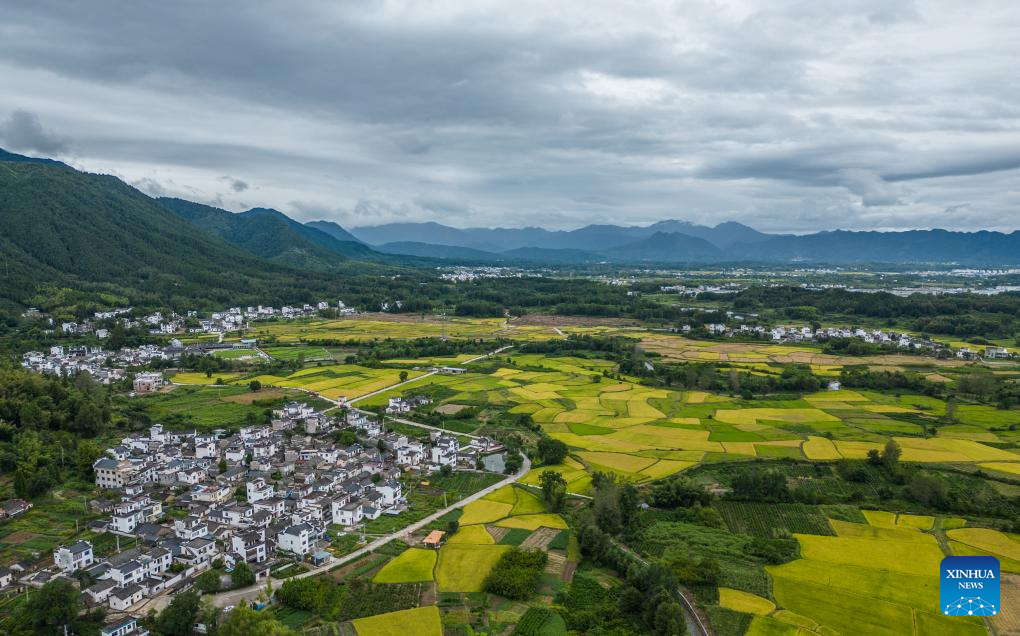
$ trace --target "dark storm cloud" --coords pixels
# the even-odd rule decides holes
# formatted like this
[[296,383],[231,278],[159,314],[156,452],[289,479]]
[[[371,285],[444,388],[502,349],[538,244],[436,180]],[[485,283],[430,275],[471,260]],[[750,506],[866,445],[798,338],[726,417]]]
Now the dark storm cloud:
[[12,150],[44,153],[52,155],[62,153],[67,150],[67,141],[50,131],[44,129],[36,114],[20,109],[14,111],[6,121],[0,121],[0,143]]
[[801,0],[616,3],[463,2],[291,3],[280,2],[78,3],[38,0],[6,7],[0,30],[0,117],[21,109],[39,116],[15,127],[24,148],[51,154],[67,153],[67,143],[49,128],[74,137],[74,166],[120,173],[150,192],[173,192],[239,209],[250,203],[279,207],[303,219],[330,214],[338,222],[365,225],[391,221],[434,220],[457,225],[580,225],[591,222],[648,222],[671,217],[711,223],[733,218],[768,230],[928,226],[1011,227],[1020,145],[1020,76],[1015,69],[1020,12],[1007,0],[901,2],[882,0],[805,1]]

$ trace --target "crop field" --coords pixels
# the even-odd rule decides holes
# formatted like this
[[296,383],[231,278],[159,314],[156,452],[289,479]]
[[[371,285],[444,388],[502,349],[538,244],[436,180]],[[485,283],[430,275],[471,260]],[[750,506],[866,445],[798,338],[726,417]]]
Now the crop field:
[[[917,528],[924,522],[908,518],[904,524],[891,515],[871,515],[870,520],[879,525],[831,521],[837,536],[794,535],[801,546],[801,558],[786,564],[766,568],[772,578],[772,591],[777,604],[794,615],[839,633],[902,634],[985,634],[980,619],[970,620],[950,619],[937,613],[939,580],[933,575],[944,556],[934,537]],[[789,623],[791,617],[776,612],[769,619]],[[755,620],[762,630],[768,622]],[[760,631],[756,633],[785,633],[781,631]]]
[[719,587],[719,602],[720,606],[740,612],[766,616],[772,613],[776,608],[775,604],[769,600],[747,592],[724,587]]
[[[390,396],[422,389],[439,396],[439,404],[503,409],[513,414],[526,414],[550,436],[566,443],[585,472],[606,471],[636,482],[658,480],[706,461],[719,461],[728,455],[737,458],[836,460],[844,458],[864,458],[869,450],[882,448],[890,438],[900,444],[904,462],[982,463],[1000,472],[1020,471],[1020,453],[1005,446],[1017,438],[1017,433],[1002,426],[1005,411],[961,404],[956,414],[961,423],[939,427],[939,436],[924,438],[920,422],[933,422],[945,412],[942,400],[916,395],[891,396],[869,391],[823,391],[799,399],[745,400],[697,391],[677,391],[643,386],[631,380],[603,377],[611,362],[594,358],[527,355],[502,357],[504,366],[489,374],[467,373],[457,376],[430,376],[411,386],[371,397],[362,406],[381,404]],[[573,492],[583,492],[582,473],[561,468],[560,472],[570,472],[568,488]],[[528,476],[524,483],[537,483],[535,476]]]
[[984,528],[960,528],[950,530],[946,533],[954,553],[961,556],[994,556],[999,559],[1003,571],[1020,573],[1020,535],[1012,534]]
[[730,362],[763,373],[780,373],[781,369],[779,365],[791,363],[809,364],[817,375],[838,375],[840,368],[847,365],[867,365],[874,368],[897,369],[914,366],[925,366],[941,368],[950,368],[964,366],[966,361],[956,360],[937,360],[906,355],[838,356],[823,353],[818,346],[779,345],[766,342],[741,343],[696,340],[677,335],[647,332],[639,334],[642,348],[659,354],[668,360]]
[[412,634],[426,636],[442,636],[443,630],[439,610],[435,605],[393,612],[365,618],[355,619],[353,624],[358,636],[407,636]]
[[335,357],[322,347],[295,345],[293,346],[281,346],[263,347],[260,349],[275,360],[294,361],[303,355],[306,362],[330,361]]
[[[512,486],[505,486],[466,506],[459,520],[460,528],[440,549],[436,577],[439,590],[443,592],[476,592],[481,590],[483,581],[501,555],[513,545],[524,542],[531,533],[542,528],[557,530],[568,528],[561,515],[549,513],[541,499],[529,490]],[[503,538],[512,533],[521,540],[497,543],[496,537]]]
[[509,329],[504,318],[470,318],[450,317],[442,320],[437,317],[427,317],[423,320],[418,316],[399,314],[366,314],[355,317],[330,320],[298,320],[258,323],[246,336],[260,339],[273,338],[280,343],[311,341],[364,341],[394,339],[411,339],[425,337],[476,338],[494,338],[504,336]]
[[713,507],[719,512],[729,529],[733,532],[768,538],[774,537],[781,533],[792,533],[822,535],[835,535],[829,523],[818,507],[802,504],[774,504],[755,502],[738,502],[721,500],[714,503]]
[[212,355],[219,358],[237,361],[245,361],[247,360],[256,361],[262,358],[258,351],[250,348],[234,348],[230,349],[225,349],[214,351]]
[[238,379],[245,375],[239,372],[215,372],[207,376],[205,373],[195,372],[180,372],[175,374],[170,378],[173,383],[185,385],[213,385],[220,379],[224,383],[229,383]]
[[485,578],[505,551],[510,550],[510,546],[500,545],[480,545],[448,544],[441,547],[436,574],[438,589],[443,592],[480,592]]
[[469,353],[450,356],[415,358],[398,358],[385,360],[384,363],[388,365],[405,366],[415,367],[416,366],[430,367],[437,366],[456,366],[479,356],[479,354]]
[[247,386],[227,385],[223,386],[178,386],[172,391],[141,395],[132,400],[142,405],[151,419],[168,424],[201,428],[212,428],[244,424],[248,416],[260,417],[267,407],[254,402],[283,401],[298,395],[296,391],[276,390],[265,390],[252,393]]
[[435,550],[428,549],[410,548],[386,564],[372,579],[374,583],[409,583],[425,581],[431,581],[433,577],[433,572],[437,559],[437,555]]
[[[398,383],[400,371],[396,369],[372,369],[355,365],[330,365],[326,366],[309,367],[286,376],[264,375],[243,378],[235,381],[245,383],[256,379],[266,386],[292,387],[315,392],[329,399],[345,398],[354,399]],[[408,370],[409,378],[417,377],[421,372]]]

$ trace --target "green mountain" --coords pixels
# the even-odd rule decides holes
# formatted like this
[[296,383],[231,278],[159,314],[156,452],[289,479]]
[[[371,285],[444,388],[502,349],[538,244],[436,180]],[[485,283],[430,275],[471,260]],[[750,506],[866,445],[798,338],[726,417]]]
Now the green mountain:
[[302,268],[328,269],[351,258],[378,260],[378,254],[360,242],[339,240],[331,235],[293,220],[277,210],[265,208],[257,208],[241,213],[234,213],[214,207],[175,198],[157,198],[157,203],[206,232],[215,235],[252,254],[279,263]]
[[331,236],[341,241],[356,242],[361,242],[358,238],[338,224],[332,221],[319,220],[308,222],[304,225],[314,228]]
[[[397,285],[416,286],[415,277],[404,270],[353,260],[319,247],[323,256],[336,263],[331,270],[311,271],[261,259],[196,226],[115,177],[84,173],[57,162],[31,161],[0,156],[0,304],[9,309],[29,305],[83,315],[98,306],[130,303],[139,306],[169,306],[180,310],[236,304],[276,304],[342,297],[347,303],[378,306],[379,299],[404,295]],[[405,273],[399,280],[379,277],[397,271]],[[259,212],[253,217],[272,217]]]

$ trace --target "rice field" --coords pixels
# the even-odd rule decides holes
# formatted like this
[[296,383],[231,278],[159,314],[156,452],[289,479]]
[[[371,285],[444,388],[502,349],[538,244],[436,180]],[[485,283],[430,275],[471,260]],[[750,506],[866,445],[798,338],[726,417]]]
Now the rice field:
[[[594,358],[524,354],[517,356],[503,354],[501,367],[488,374],[470,372],[459,376],[428,376],[415,386],[441,392],[441,403],[505,410],[514,414],[526,414],[550,436],[566,443],[580,464],[573,469],[556,468],[568,474],[568,488],[573,492],[585,491],[583,472],[605,471],[639,483],[664,478],[705,461],[718,461],[728,456],[739,458],[834,460],[865,457],[871,449],[881,450],[890,438],[902,447],[903,462],[977,463],[1000,472],[1020,471],[1020,453],[1010,448],[998,448],[991,443],[1007,441],[1012,433],[990,430],[999,414],[977,409],[960,416],[961,424],[941,427],[939,437],[922,438],[922,427],[909,418],[938,417],[946,406],[938,399],[916,395],[891,396],[867,391],[822,391],[800,399],[743,401],[732,397],[696,391],[678,391],[644,386],[627,378],[605,377],[602,372],[611,368],[611,362]],[[364,401],[364,407],[383,403],[391,394],[383,393]],[[538,483],[535,474],[525,478],[525,483]]]
[[[510,485],[499,489],[467,505],[459,521],[460,527],[446,542],[439,551],[438,565],[435,569],[438,588],[441,592],[480,592],[485,578],[503,553],[527,538],[533,532],[542,528],[557,530],[568,528],[567,523],[560,515],[549,513],[542,499],[530,490]],[[520,534],[516,543],[496,539],[508,535],[508,531]]]
[[442,636],[443,630],[439,609],[435,605],[398,611],[365,618],[355,619],[352,623],[358,636],[406,636],[410,634],[425,636]]
[[499,559],[511,547],[503,545],[484,545],[446,544],[441,548],[436,572],[436,581],[440,592],[480,592],[485,578]]
[[437,554],[435,550],[429,549],[409,548],[385,565],[372,579],[374,583],[411,583],[433,580],[433,573],[437,560]]
[[[813,621],[819,627],[810,630],[818,632],[885,634],[985,634],[981,620],[950,618],[938,614],[939,580],[934,576],[944,555],[934,536],[920,531],[930,518],[901,515],[903,522],[894,514],[864,511],[869,525],[830,520],[837,536],[794,535],[801,547],[801,558],[786,564],[765,567],[772,579],[772,590],[776,603],[793,615],[771,614],[767,620],[791,625],[792,616]],[[750,600],[742,597],[745,609],[737,611],[749,611]],[[755,608],[764,609],[765,605],[758,603]],[[776,627],[764,622],[765,627]]]
[[[262,375],[235,380],[239,382],[246,383],[254,379],[260,381],[265,386],[289,387],[312,391],[330,399],[346,398],[355,399],[398,383],[401,370],[385,368],[379,369],[351,365],[342,364],[310,367],[298,371],[286,376]],[[421,376],[421,371],[407,371],[409,379]]]

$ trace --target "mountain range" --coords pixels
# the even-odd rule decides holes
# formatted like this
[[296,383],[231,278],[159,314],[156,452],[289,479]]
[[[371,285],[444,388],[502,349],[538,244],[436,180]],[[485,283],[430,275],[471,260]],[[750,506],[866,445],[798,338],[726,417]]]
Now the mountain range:
[[302,223],[276,210],[260,207],[237,213],[180,199],[150,197],[113,176],[84,173],[58,161],[23,156],[0,150],[0,266],[4,275],[0,288],[0,299],[29,305],[45,287],[47,295],[62,294],[70,307],[83,290],[99,291],[112,297],[151,295],[177,304],[196,297],[219,303],[229,297],[264,302],[295,295],[299,290],[343,290],[355,295],[355,282],[376,293],[386,279],[396,284],[421,265],[432,269],[439,263],[492,264],[577,264],[611,262],[624,264],[745,263],[950,263],[997,266],[1020,265],[1020,232],[954,232],[936,229],[899,232],[830,231],[798,236],[765,234],[733,221],[710,227],[669,220],[645,226],[591,225],[574,230],[483,228],[460,229],[435,223],[404,223],[347,229],[329,220]]

